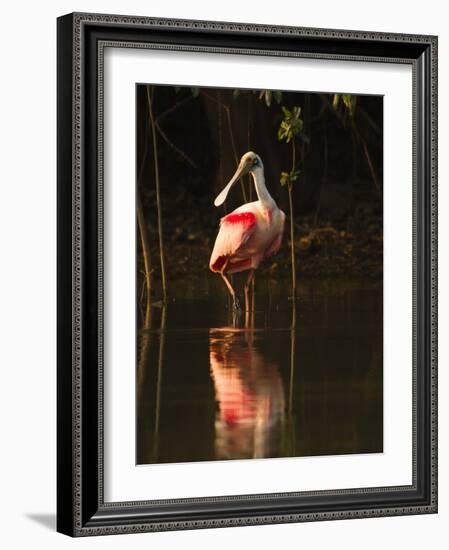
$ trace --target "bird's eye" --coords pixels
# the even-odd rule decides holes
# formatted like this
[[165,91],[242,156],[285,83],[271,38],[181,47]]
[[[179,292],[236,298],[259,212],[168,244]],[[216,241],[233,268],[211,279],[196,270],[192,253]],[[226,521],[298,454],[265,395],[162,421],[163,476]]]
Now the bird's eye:
[[258,163],[258,159],[256,158],[254,158],[253,163],[253,165],[257,165]]

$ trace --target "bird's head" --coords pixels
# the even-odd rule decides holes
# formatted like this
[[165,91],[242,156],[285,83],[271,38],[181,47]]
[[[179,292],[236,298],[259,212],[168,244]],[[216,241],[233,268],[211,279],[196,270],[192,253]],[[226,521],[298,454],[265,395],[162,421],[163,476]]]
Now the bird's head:
[[262,161],[259,155],[252,151],[249,151],[242,156],[238,167],[242,166],[247,169],[244,173],[251,172],[258,169],[263,169]]
[[234,183],[239,179],[245,175],[249,173],[254,173],[258,171],[263,171],[263,165],[260,156],[253,152],[249,151],[242,156],[236,171],[226,186],[215,199],[214,204],[216,206],[220,206],[225,201],[230,190]]

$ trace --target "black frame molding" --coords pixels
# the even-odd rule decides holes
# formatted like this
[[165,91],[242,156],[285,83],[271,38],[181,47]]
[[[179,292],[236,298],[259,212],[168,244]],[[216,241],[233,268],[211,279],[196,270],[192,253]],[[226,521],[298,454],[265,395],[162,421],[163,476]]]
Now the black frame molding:
[[[58,228],[58,353],[58,403],[57,530],[70,536],[81,536],[183,529],[428,513],[437,513],[437,37],[429,36],[273,26],[75,13],[58,18],[58,56],[57,60],[58,108]],[[117,47],[141,47],[256,55],[289,56],[411,64],[413,69],[413,188],[414,192],[413,221],[414,242],[413,275],[414,376],[413,393],[413,483],[409,486],[387,487],[325,491],[154,501],[105,503],[103,497],[103,439],[102,284],[103,203],[102,136],[103,49],[107,45]]]

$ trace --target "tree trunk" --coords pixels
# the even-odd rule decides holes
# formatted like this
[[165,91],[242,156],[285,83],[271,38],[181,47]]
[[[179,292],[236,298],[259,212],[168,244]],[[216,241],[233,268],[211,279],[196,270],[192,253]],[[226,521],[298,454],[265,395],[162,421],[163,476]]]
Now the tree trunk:
[[[292,284],[292,298],[294,302],[296,298],[296,267],[295,250],[294,227],[294,217],[293,208],[292,191],[293,183],[294,182],[290,181],[287,186],[288,190],[289,205],[290,217],[290,240],[291,250]],[[296,153],[295,140],[293,137],[292,142],[292,173],[294,174],[296,170]]]
[[165,255],[163,238],[162,217],[162,211],[160,193],[160,183],[157,144],[157,134],[155,121],[153,113],[152,102],[152,98],[150,94],[150,88],[148,85],[146,88],[152,134],[154,163],[154,170],[156,190],[156,195],[158,219],[158,226],[159,242],[160,256],[161,276],[162,284],[163,302],[166,303],[167,297],[166,273],[165,266]]
[[150,247],[148,233],[144,217],[142,204],[139,190],[137,188],[136,199],[137,218],[139,229],[139,235],[140,233],[142,251],[144,263],[145,277],[145,282],[147,293],[147,302],[151,301],[150,300],[151,286],[151,270]]
[[289,212],[290,210],[290,236],[291,258],[291,263],[292,285],[292,299],[295,300],[296,298],[296,266],[295,251],[294,228],[293,206],[292,195],[292,188],[291,184],[288,184]]

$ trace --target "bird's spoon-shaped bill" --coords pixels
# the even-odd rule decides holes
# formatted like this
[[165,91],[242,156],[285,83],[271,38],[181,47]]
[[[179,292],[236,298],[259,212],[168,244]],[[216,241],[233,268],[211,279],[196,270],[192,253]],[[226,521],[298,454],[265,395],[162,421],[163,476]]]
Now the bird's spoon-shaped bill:
[[246,174],[248,170],[246,165],[241,163],[237,169],[231,180],[229,182],[216,198],[213,204],[217,207],[224,203],[231,188],[236,181],[241,177]]

